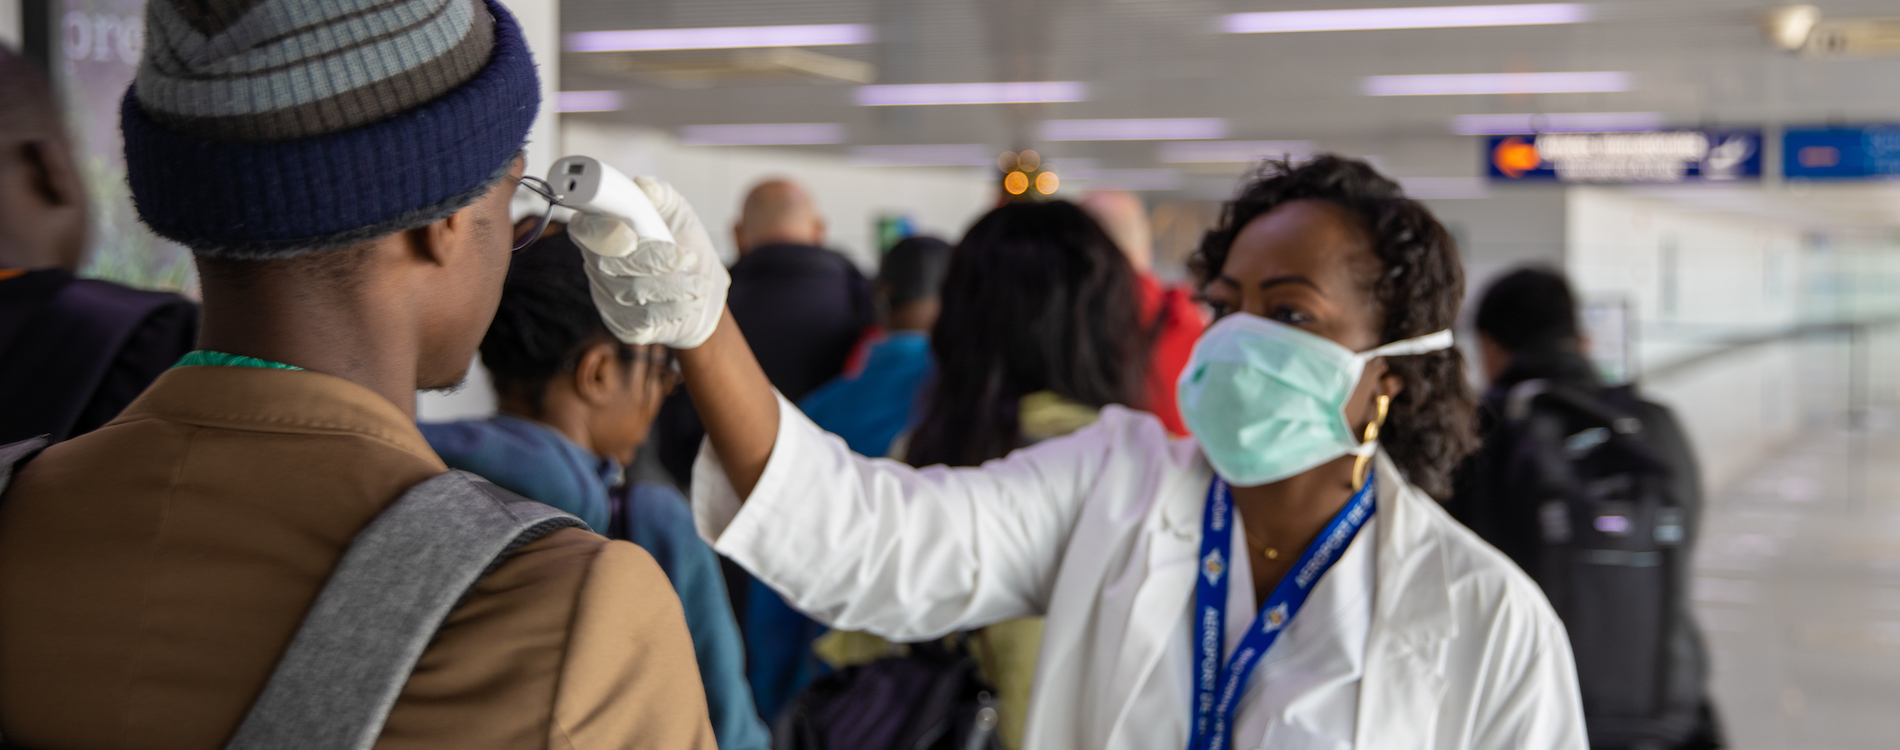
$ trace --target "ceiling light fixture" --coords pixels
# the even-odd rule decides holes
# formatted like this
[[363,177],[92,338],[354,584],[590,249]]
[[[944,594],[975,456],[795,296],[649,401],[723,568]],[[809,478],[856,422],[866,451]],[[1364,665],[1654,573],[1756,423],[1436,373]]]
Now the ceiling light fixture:
[[1240,13],[1223,16],[1220,29],[1228,33],[1269,33],[1543,25],[1580,23],[1590,20],[1591,10],[1587,4],[1556,3],[1550,4],[1487,5],[1351,9]]
[[580,32],[566,36],[566,49],[571,52],[597,52],[828,46],[866,44],[875,41],[875,27],[859,24],[836,24],[832,25],[807,25],[652,29]]
[[1318,149],[1313,141],[1189,141],[1161,144],[1157,159],[1164,163],[1251,163],[1270,158],[1304,158],[1312,155]]
[[556,110],[564,113],[587,112],[616,111],[623,107],[623,98],[621,92],[610,90],[596,90],[594,91],[562,91],[557,93]]
[[994,160],[990,147],[984,144],[928,144],[924,145],[882,145],[860,146],[851,149],[852,162],[864,166],[882,166],[891,167],[914,166],[983,166],[991,164]]
[[1225,138],[1228,134],[1228,122],[1220,118],[1162,118],[1158,119],[1110,119],[1050,120],[1042,123],[1040,131],[1041,139],[1050,141],[1168,140],[1209,139]]
[[1663,114],[1656,112],[1599,112],[1595,113],[1491,114],[1471,114],[1454,116],[1451,131],[1461,135],[1493,135],[1532,134],[1550,132],[1624,132],[1661,130],[1664,123]]
[[844,142],[845,128],[841,123],[773,123],[769,124],[728,124],[683,126],[680,130],[681,142],[686,145],[710,146],[804,145],[835,144]]
[[858,87],[856,95],[857,104],[864,106],[907,106],[1073,102],[1086,100],[1088,88],[1082,82],[1064,81],[1045,82],[918,84],[873,85]]
[[1369,76],[1362,81],[1362,93],[1371,96],[1487,95],[1610,92],[1630,91],[1631,75],[1625,72],[1562,72],[1553,73],[1447,74]]

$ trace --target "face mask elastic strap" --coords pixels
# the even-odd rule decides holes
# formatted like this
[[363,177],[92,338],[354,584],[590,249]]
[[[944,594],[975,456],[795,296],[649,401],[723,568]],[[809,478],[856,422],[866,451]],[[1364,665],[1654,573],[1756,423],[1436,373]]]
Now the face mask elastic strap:
[[1446,329],[1438,332],[1410,339],[1390,343],[1362,353],[1357,356],[1366,360],[1386,356],[1402,356],[1424,354],[1451,348],[1454,344],[1453,331]]

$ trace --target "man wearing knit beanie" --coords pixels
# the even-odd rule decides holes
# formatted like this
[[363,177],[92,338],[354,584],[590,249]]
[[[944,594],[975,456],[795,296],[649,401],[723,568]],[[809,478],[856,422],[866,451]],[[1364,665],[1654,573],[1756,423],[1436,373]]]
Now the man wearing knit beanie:
[[[205,304],[200,345],[106,427],[49,448],[19,471],[0,506],[0,731],[11,746],[220,748],[232,736],[351,539],[405,490],[447,469],[413,425],[415,390],[457,385],[496,308],[510,256],[509,202],[523,168],[519,153],[540,101],[535,67],[514,18],[493,0],[153,0],[148,4],[145,58],[121,108],[130,186],[142,220],[196,254]],[[473,587],[426,648],[387,719],[377,747],[712,748],[707,710],[680,604],[655,562],[637,546],[566,528],[519,549]]]

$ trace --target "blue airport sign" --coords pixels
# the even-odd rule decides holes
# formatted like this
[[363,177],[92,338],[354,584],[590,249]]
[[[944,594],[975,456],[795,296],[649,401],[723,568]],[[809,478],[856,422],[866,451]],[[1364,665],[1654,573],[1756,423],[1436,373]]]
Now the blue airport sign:
[[1487,174],[1493,182],[1644,183],[1708,182],[1760,179],[1762,168],[1761,130],[1675,130],[1671,131],[1593,133],[1558,133],[1494,136],[1487,138],[1485,157]]
[[1783,175],[1790,179],[1888,179],[1900,177],[1900,125],[1888,124],[1867,126],[1790,128],[1783,133]]

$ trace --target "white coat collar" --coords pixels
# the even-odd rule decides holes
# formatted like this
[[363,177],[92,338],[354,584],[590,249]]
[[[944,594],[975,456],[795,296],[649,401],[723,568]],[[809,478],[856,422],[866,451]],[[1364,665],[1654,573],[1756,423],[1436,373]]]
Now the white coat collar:
[[[1378,513],[1373,627],[1367,645],[1366,671],[1361,683],[1355,747],[1395,748],[1428,744],[1445,681],[1437,665],[1446,642],[1459,628],[1451,607],[1448,576],[1437,536],[1431,532],[1430,510],[1417,504],[1435,502],[1410,485],[1382,447],[1376,455]],[[1114,746],[1141,684],[1158,665],[1194,592],[1194,574],[1201,535],[1200,520],[1213,470],[1197,455],[1190,470],[1177,475],[1173,486],[1166,487],[1159,527],[1146,536],[1148,573],[1138,589],[1123,645],[1125,649],[1112,674],[1109,695],[1119,702],[1107,745]]]

